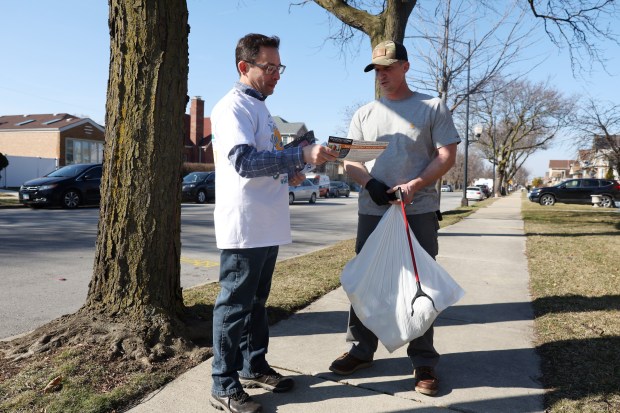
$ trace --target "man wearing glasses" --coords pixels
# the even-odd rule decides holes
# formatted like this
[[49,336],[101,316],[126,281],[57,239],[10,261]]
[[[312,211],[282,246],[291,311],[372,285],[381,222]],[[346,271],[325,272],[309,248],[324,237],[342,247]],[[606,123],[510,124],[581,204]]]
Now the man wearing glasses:
[[233,88],[214,107],[211,115],[216,172],[216,204],[214,214],[217,246],[221,251],[219,284],[221,288],[213,309],[213,350],[211,403],[216,409],[238,413],[261,412],[261,406],[244,391],[242,387],[259,387],[275,392],[286,392],[294,387],[293,379],[282,376],[270,367],[266,359],[269,336],[266,306],[279,246],[291,242],[288,200],[288,185],[299,185],[306,176],[299,172],[306,164],[319,164],[336,159],[337,153],[326,147],[318,145],[283,149],[280,134],[265,104],[265,99],[272,94],[285,68],[281,63],[279,53],[279,37],[249,34],[239,40],[236,49],[236,65],[240,78]]

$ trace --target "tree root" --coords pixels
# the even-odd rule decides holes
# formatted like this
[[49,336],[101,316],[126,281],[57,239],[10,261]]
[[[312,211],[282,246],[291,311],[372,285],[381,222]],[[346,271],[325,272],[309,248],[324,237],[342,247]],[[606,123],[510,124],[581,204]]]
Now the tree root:
[[83,309],[74,314],[61,317],[41,327],[26,335],[7,342],[0,343],[0,357],[16,362],[56,349],[73,347],[85,344],[104,350],[107,359],[128,359],[140,361],[147,369],[154,363],[177,357],[190,359],[195,362],[203,361],[211,355],[211,348],[196,344],[196,341],[209,341],[211,331],[202,329],[202,337],[199,333],[200,329],[196,323],[189,327],[178,320],[170,320],[163,316],[154,315],[146,322],[138,322],[126,319],[105,317],[99,314],[95,315]]

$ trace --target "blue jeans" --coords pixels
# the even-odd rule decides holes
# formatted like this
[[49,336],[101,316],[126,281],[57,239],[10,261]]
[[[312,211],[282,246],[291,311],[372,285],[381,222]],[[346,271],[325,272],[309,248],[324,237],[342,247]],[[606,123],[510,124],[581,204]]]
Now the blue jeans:
[[[346,341],[354,343],[349,352],[353,356],[359,359],[368,361],[372,360],[378,346],[378,339],[375,334],[364,326],[358,318],[351,306],[350,308]],[[432,212],[418,215],[408,215],[407,219],[415,237],[428,254],[435,258],[438,253],[438,232],[439,226],[436,214]],[[424,335],[413,340],[408,344],[407,353],[412,363],[414,368],[425,366],[435,367],[438,363],[440,356],[435,349],[433,344],[434,330],[432,325]],[[358,217],[358,226],[356,244],[356,253],[360,252],[364,244],[383,216],[359,215]],[[405,227],[403,221],[403,232]]]
[[216,300],[213,312],[213,349],[212,376],[213,382],[212,393],[219,396],[227,396],[243,390],[239,380],[239,376],[250,378],[266,373],[270,367],[265,358],[267,351],[269,336],[268,322],[265,304],[269,295],[272,277],[278,253],[279,246],[257,248],[222,250],[220,262],[220,284],[221,290]]

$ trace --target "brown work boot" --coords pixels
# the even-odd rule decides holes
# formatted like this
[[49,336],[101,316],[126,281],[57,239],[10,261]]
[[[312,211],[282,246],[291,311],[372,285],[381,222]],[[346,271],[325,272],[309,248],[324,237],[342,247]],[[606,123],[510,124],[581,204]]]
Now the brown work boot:
[[420,393],[425,395],[432,396],[437,394],[439,385],[439,381],[434,372],[434,368],[427,366],[423,366],[415,369],[413,375],[414,379],[416,379],[415,390]]
[[329,370],[339,375],[349,375],[358,370],[362,368],[366,368],[372,366],[372,360],[367,361],[359,359],[346,352],[341,356],[334,361],[329,368]]

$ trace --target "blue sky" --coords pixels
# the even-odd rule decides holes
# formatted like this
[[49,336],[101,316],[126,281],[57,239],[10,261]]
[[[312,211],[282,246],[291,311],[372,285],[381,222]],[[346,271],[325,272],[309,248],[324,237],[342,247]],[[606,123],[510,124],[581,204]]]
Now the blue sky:
[[[359,55],[342,57],[339,49],[329,42],[325,42],[329,29],[327,12],[314,4],[289,9],[289,1],[248,0],[228,1],[188,0],[191,31],[189,41],[190,63],[188,86],[190,96],[201,96],[205,101],[205,114],[209,114],[213,106],[237,79],[234,63],[234,48],[238,39],[250,31],[281,37],[280,55],[287,68],[268,104],[271,113],[293,122],[304,122],[322,142],[330,135],[343,135],[345,108],[374,99],[374,81],[372,73],[364,73],[363,68],[370,60],[370,43],[364,39]],[[4,54],[0,68],[0,115],[66,112],[104,123],[109,58],[108,5],[104,0],[2,0],[2,24],[0,28]],[[530,79],[538,81],[550,78],[553,85],[567,93],[589,93],[599,99],[618,101],[620,94],[620,50],[617,46],[608,48],[610,76],[599,69],[585,80],[572,78],[567,53],[558,51],[541,33],[539,42],[531,49],[532,56],[548,56],[543,63],[529,75]],[[525,164],[535,176],[544,174],[550,159],[569,159],[575,150],[560,140],[556,148],[538,153]]]

